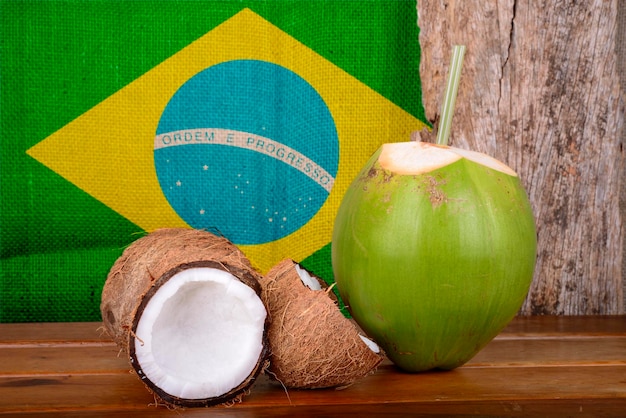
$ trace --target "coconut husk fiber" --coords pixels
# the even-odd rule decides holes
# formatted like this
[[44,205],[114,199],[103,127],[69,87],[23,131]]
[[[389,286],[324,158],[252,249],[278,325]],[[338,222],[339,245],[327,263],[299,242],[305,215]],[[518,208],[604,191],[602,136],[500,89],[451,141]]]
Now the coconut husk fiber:
[[270,270],[267,275],[261,278],[262,296],[271,317],[268,333],[270,348],[270,374],[288,388],[321,388],[345,386],[349,385],[373,372],[383,358],[383,354],[372,351],[361,338],[357,326],[342,314],[336,303],[329,295],[327,290],[312,290],[303,283],[296,269],[296,264],[293,260],[288,259],[282,261]]
[[[142,373],[141,366],[136,359],[134,347],[135,331],[145,305],[164,283],[179,272],[188,268],[201,267],[209,267],[223,270],[231,274],[254,290],[259,297],[261,292],[259,281],[260,275],[254,271],[245,255],[233,244],[226,239],[202,230],[179,228],[167,228],[157,230],[137,240],[127,247],[111,268],[105,283],[102,294],[101,311],[105,330],[128,357],[130,363],[140,378]],[[246,394],[258,375],[266,369],[268,364],[267,319],[266,320],[263,339],[264,348],[260,355],[257,365],[247,379],[227,393],[214,398],[196,400],[192,399],[181,399],[167,393],[146,378],[141,380],[149,391],[166,404],[177,406],[206,406],[239,401]]]

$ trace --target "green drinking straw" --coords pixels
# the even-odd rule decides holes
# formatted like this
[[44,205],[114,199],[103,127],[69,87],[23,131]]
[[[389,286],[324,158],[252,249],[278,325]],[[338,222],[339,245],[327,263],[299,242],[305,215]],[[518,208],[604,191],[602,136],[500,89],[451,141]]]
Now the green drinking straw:
[[455,45],[452,52],[452,56],[446,89],[441,111],[441,115],[436,143],[440,145],[447,145],[451,128],[451,123],[454,110],[459,83],[462,65],[466,47],[463,45]]

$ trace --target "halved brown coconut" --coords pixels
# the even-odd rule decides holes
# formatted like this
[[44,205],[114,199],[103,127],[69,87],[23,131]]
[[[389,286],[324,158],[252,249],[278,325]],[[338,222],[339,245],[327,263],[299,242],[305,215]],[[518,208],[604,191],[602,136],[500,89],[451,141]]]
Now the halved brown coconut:
[[268,333],[270,348],[270,374],[287,388],[323,388],[349,385],[373,372],[384,357],[375,343],[359,333],[358,326],[341,313],[335,301],[329,295],[329,289],[324,289],[319,279],[312,275],[291,259],[285,259],[275,266],[260,281],[262,288],[262,297],[269,311],[271,319]]
[[241,251],[227,240],[205,231],[180,228],[158,230],[132,243],[115,263],[109,273],[102,294],[101,311],[105,328],[127,355],[134,370],[150,391],[167,404],[189,407],[214,405],[239,400],[267,365],[267,311],[260,295],[259,277]]

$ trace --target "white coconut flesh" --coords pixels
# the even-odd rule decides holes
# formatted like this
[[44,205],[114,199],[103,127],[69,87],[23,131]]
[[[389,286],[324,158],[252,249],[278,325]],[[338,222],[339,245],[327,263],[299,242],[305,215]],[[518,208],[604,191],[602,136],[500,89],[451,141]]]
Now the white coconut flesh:
[[146,305],[136,328],[135,353],[143,374],[156,386],[170,395],[185,399],[207,399],[223,395],[246,380],[256,367],[263,349],[263,338],[266,310],[260,298],[254,290],[229,273],[215,268],[198,267],[184,270],[175,274],[154,294]]
[[372,340],[362,335],[359,335],[359,336],[368,347],[371,350],[375,353],[380,353],[380,349],[378,345]]
[[[322,290],[322,287],[319,281],[312,277],[309,272],[301,267],[297,264],[295,264],[295,269],[304,285],[305,285],[312,290],[317,291]],[[377,354],[380,353],[380,348],[375,342],[368,338],[360,334],[359,336],[370,350]]]
[[305,285],[312,290],[321,290],[322,288],[321,284],[315,279],[304,269],[297,264],[296,263],[295,269],[304,285]]
[[383,145],[379,156],[378,161],[383,168],[402,175],[416,175],[430,172],[453,163],[463,158],[509,175],[517,177],[517,173],[505,164],[485,154],[453,147],[422,142],[403,142],[399,143],[388,143]]

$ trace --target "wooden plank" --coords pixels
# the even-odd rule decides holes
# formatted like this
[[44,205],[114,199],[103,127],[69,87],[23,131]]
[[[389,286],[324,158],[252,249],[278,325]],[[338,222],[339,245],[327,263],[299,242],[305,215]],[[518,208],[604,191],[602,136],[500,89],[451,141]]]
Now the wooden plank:
[[0,347],[0,376],[27,376],[48,375],[116,373],[125,373],[131,370],[128,360],[125,356],[120,354],[118,349],[111,345],[100,346],[88,345],[84,346],[76,345],[56,345],[54,346],[33,346],[4,348]]
[[52,344],[57,343],[66,344],[76,342],[80,343],[93,342],[100,342],[113,343],[104,330],[101,322],[80,322],[78,323],[27,323],[29,324],[16,323],[0,324],[0,345],[5,344],[22,344],[45,343]]
[[[507,367],[593,365],[605,364],[626,365],[626,336],[610,338],[598,337],[572,337],[568,339],[541,338],[521,339],[495,339],[472,359],[465,367]],[[45,374],[72,374],[125,373],[131,370],[127,360],[113,345],[74,345],[32,346],[4,348],[0,345],[0,376],[25,376]]]
[[574,416],[578,418],[622,417],[626,404],[621,399],[610,405],[586,401],[568,402],[547,400],[538,402],[522,400],[514,403],[504,402],[498,405],[488,402],[475,402],[470,405],[463,403],[458,404],[448,403],[442,409],[438,403],[430,404],[422,404],[418,407],[407,409],[403,404],[365,405],[336,405],[330,409],[323,405],[310,405],[303,407],[288,406],[284,407],[240,408],[219,408],[196,410],[173,411],[151,408],[147,410],[70,411],[38,412],[19,414],[20,418],[59,417],[67,418],[78,417],[113,418],[133,416],[168,417],[178,416],[189,417],[209,417],[213,418],[230,417],[251,418],[292,417],[398,417],[405,418],[409,416],[415,418],[436,416],[449,418],[477,416],[484,417],[533,417],[570,418]]
[[[561,317],[522,317],[517,319],[473,359],[468,363],[466,367],[487,367],[574,364],[624,364],[626,360],[626,317],[603,317],[602,318],[588,317],[567,318]],[[111,341],[93,332],[98,329],[98,323],[77,325],[69,324],[43,324],[21,325],[26,331],[21,338],[18,333],[4,334],[0,347],[0,376],[46,373],[103,373],[126,372],[130,369],[125,358]],[[43,331],[34,334],[30,328]]]
[[626,336],[626,315],[611,315],[607,316],[599,315],[591,315],[589,316],[519,316],[513,319],[510,323],[497,338],[516,338],[521,337],[525,338],[538,337],[544,338],[549,337],[558,337],[560,338],[572,336],[587,337],[595,337]]
[[[500,369],[496,368],[462,368],[447,372],[433,372],[417,374],[402,373],[390,366],[344,390],[290,390],[287,394],[279,384],[263,378],[252,389],[250,395],[239,404],[228,409],[234,413],[270,408],[274,413],[277,408],[288,408],[296,415],[301,411],[333,411],[337,408],[359,412],[401,411],[406,414],[436,411],[441,414],[466,412],[487,413],[510,411],[524,413],[525,404],[553,405],[555,412],[568,405],[585,405],[589,413],[596,407],[609,410],[626,406],[626,366],[565,367],[519,368]],[[154,400],[137,379],[130,374],[78,376],[73,375],[35,378],[0,378],[0,413],[15,414],[22,412],[77,411],[117,411],[171,412],[163,408],[155,410],[149,406]]]
[[471,404],[448,402],[443,406],[438,402],[407,407],[403,404],[349,405],[335,405],[330,408],[324,405],[265,407],[246,408],[242,406],[231,408],[219,408],[171,411],[163,408],[156,409],[151,407],[142,409],[95,411],[94,410],[29,412],[19,414],[19,418],[60,417],[66,418],[81,417],[112,418],[134,416],[167,417],[179,416],[188,417],[208,417],[215,418],[226,417],[255,418],[278,417],[356,417],[405,417],[409,416],[414,418],[439,416],[448,418],[476,416],[485,417],[535,417],[570,418],[574,416],[579,418],[622,417],[626,404],[621,399],[612,404],[601,403],[585,400],[570,402],[555,400],[504,402],[497,404],[486,401],[478,401]]
[[[603,336],[626,335],[626,315],[598,315],[596,316],[519,316],[513,319],[497,338],[508,338],[542,336],[540,337],[555,336],[561,337],[568,336]],[[21,324],[0,324],[0,346],[14,344],[37,344],[104,343],[113,345],[112,341],[108,335],[104,333],[100,322],[86,322],[84,323],[43,323]]]
[[[606,317],[518,317],[493,341],[465,366],[467,367],[489,367],[541,365],[602,364],[624,364],[626,360],[626,316]],[[130,369],[126,360],[111,340],[94,332],[99,327],[98,323],[81,324],[49,324],[11,325],[12,333],[1,334],[0,345],[0,376],[58,373],[105,373],[126,372]],[[21,334],[16,331],[20,328],[26,330]],[[0,324],[0,331],[7,328]]]
[[601,337],[589,338],[574,337],[567,339],[498,339],[493,341],[473,358],[465,367],[524,367],[561,366],[568,367],[576,365],[626,365],[626,336],[622,337],[608,338]]
[[[449,416],[485,415],[552,416],[623,416],[626,406],[626,317],[521,317],[515,319],[507,329],[466,365],[453,371],[412,374],[400,372],[387,360],[376,373],[343,390],[286,390],[263,375],[242,403],[229,408],[222,407],[184,411],[185,416],[281,416],[310,415],[373,416],[377,415],[418,416],[422,414]],[[8,328],[0,324],[0,415],[38,416],[42,415],[115,417],[138,413],[159,416],[174,413],[166,408],[151,406],[155,400],[131,371],[125,359],[117,356],[117,347],[109,340],[93,332],[99,325],[91,323],[73,327],[69,324],[23,324],[10,327],[11,333],[1,333]]]

